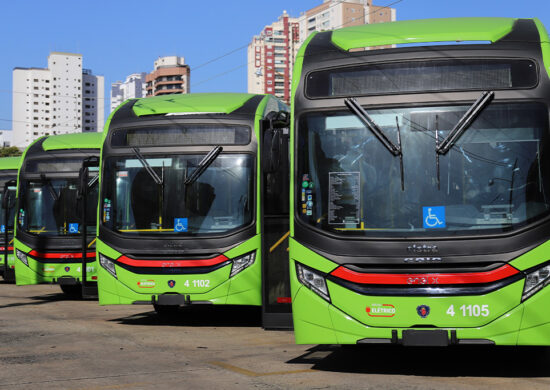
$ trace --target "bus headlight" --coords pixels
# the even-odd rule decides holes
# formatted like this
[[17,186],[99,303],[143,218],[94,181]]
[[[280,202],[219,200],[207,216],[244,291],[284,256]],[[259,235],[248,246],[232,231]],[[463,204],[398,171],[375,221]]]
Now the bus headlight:
[[28,262],[27,255],[23,252],[17,249],[16,250],[16,255],[19,260],[27,266],[28,266]]
[[522,298],[522,302],[528,298],[537,292],[550,283],[550,264],[545,266],[534,270],[529,272],[526,276]]
[[234,259],[231,261],[233,262],[230,277],[232,277],[253,264],[255,260],[255,250],[244,255]]
[[101,266],[110,273],[113,277],[117,278],[116,270],[115,265],[112,259],[109,258],[100,253],[99,256],[99,261]]
[[330,302],[330,298],[327,287],[325,278],[317,272],[297,262],[296,261],[296,266],[297,276],[300,282],[301,283],[319,295],[324,299]]

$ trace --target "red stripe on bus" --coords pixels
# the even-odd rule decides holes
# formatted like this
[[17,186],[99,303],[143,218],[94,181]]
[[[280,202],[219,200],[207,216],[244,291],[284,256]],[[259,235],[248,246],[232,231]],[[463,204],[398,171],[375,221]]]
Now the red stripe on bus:
[[[82,254],[81,252],[73,253],[45,253],[37,252],[36,250],[32,250],[27,254],[34,257],[45,258],[60,258],[64,259],[73,258],[82,258]],[[96,252],[95,251],[93,252],[88,252],[86,256],[87,258],[91,258],[96,256]]]
[[360,273],[341,266],[334,270],[331,275],[348,281],[363,284],[396,285],[431,285],[464,284],[473,284],[488,283],[500,280],[518,274],[520,271],[509,265],[505,265],[493,270],[484,272],[464,273],[437,273],[415,274],[393,274],[371,273]]
[[128,257],[123,255],[116,260],[119,262],[128,265],[136,267],[151,267],[164,268],[187,267],[201,267],[217,265],[222,263],[228,260],[227,256],[221,255],[217,256],[213,258],[207,259],[181,260],[142,260],[132,259]]
[[[8,251],[12,250],[11,251],[15,248],[13,246],[8,246]],[[5,249],[5,247],[0,247],[0,251],[4,251]]]

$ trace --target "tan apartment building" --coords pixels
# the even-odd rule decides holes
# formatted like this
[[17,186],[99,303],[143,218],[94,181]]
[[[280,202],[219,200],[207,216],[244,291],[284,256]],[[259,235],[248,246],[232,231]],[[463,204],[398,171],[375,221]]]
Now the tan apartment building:
[[146,75],[146,96],[154,96],[166,94],[183,94],[190,93],[190,68],[185,63],[184,57],[172,56],[168,56],[164,57],[159,57],[154,63],[154,71]]
[[322,4],[302,13],[298,18],[290,17],[285,10],[277,21],[264,27],[259,35],[254,36],[248,47],[248,93],[271,93],[288,104],[290,100],[291,80],[294,61],[299,48],[305,39],[314,31],[321,31],[371,23],[387,22],[396,20],[396,14],[395,9],[373,5],[371,0],[324,0]]
[[386,7],[373,5],[371,0],[325,0],[320,5],[302,13],[298,19],[299,21],[301,40],[305,40],[312,32],[330,30],[359,25],[366,24],[389,22],[396,20],[396,9]]

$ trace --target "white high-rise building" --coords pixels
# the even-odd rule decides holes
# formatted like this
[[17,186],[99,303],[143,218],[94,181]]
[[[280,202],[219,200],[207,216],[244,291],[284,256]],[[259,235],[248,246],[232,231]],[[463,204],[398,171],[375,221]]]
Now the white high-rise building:
[[40,136],[91,131],[101,131],[104,123],[104,76],[94,76],[90,70],[82,70],[82,55],[70,53],[51,52],[48,58],[48,68],[14,68],[13,73],[13,105],[12,109],[13,135],[13,146],[25,147]]
[[128,99],[135,98],[141,98],[146,96],[146,71],[141,73],[135,73],[127,76],[125,82],[118,81],[111,84],[111,95],[110,110],[111,112],[123,102]]

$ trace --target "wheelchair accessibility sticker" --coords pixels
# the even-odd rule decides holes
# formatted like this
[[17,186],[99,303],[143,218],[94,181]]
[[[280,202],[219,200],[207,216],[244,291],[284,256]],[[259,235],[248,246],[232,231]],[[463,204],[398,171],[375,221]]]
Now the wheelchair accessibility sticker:
[[5,226],[3,223],[0,227],[0,233],[5,233]]
[[188,230],[188,218],[175,218],[174,221],[174,231],[177,232],[187,232]]
[[431,207],[423,207],[423,227],[428,229],[435,228],[446,228],[445,213],[445,206],[433,206]]
[[69,233],[78,233],[79,224],[77,223],[69,223]]

